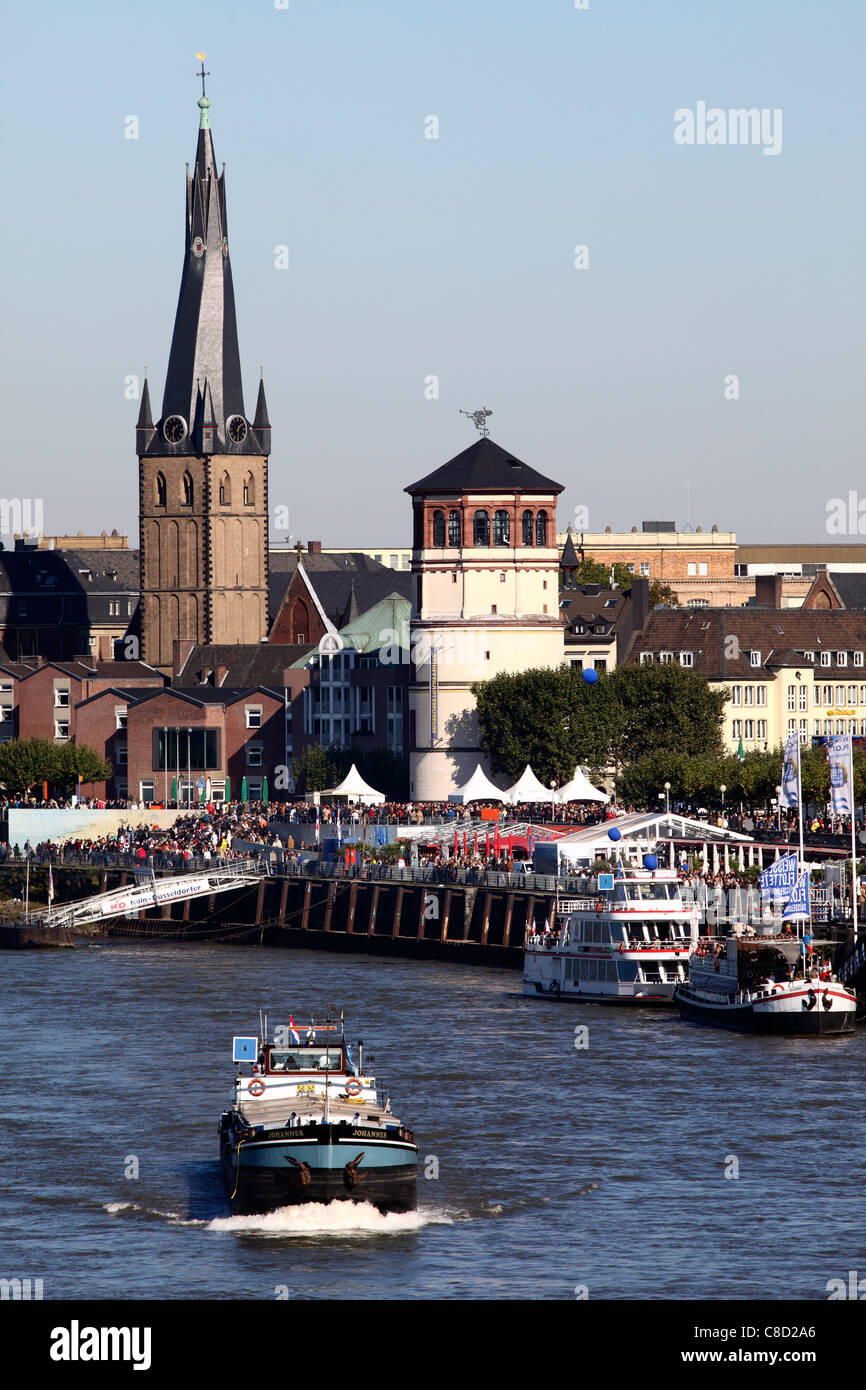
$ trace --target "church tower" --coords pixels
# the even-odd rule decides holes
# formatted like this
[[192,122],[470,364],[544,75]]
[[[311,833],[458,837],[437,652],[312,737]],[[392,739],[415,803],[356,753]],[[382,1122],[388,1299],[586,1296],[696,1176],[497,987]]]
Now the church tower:
[[268,632],[268,522],[267,459],[270,452],[270,426],[262,381],[253,420],[245,412],[226,219],[225,173],[216,170],[202,62],[199,135],[194,170],[187,168],[184,264],[160,417],[154,423],[146,380],[138,420],[142,659],[158,667],[171,668],[177,639],[210,644],[258,643]]

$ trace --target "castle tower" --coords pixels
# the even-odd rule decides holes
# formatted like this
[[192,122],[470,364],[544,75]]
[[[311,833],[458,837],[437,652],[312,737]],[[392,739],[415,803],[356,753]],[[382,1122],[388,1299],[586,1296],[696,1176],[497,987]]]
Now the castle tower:
[[556,667],[563,661],[563,626],[559,618],[559,555],[556,540],[556,499],[563,488],[504,450],[485,435],[436,471],[404,490],[412,496],[414,517],[412,569],[414,586],[411,637],[414,665],[409,694],[410,726],[410,797],[419,800],[443,800],[470,776],[482,757],[475,701],[470,689],[473,682],[534,667]]
[[147,381],[144,386],[138,423],[142,659],[158,667],[171,667],[176,639],[212,644],[256,643],[268,634],[268,524],[267,464],[271,432],[262,382],[253,422],[245,414],[226,217],[225,174],[216,170],[202,63],[199,134],[195,165],[186,180],[185,257],[160,418],[153,422]]

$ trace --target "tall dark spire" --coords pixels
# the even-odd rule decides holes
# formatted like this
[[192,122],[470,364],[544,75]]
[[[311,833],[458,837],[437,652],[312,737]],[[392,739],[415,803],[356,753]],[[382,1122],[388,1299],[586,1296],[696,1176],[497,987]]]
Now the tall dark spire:
[[[210,453],[255,453],[260,451],[245,416],[232,277],[228,246],[224,172],[217,173],[209,121],[210,102],[204,91],[205,66],[202,60],[202,95],[199,99],[200,123],[194,171],[187,169],[185,257],[162,406],[162,415],[151,449],[180,454],[201,452],[202,444],[195,428],[200,389],[208,386],[208,413],[213,413],[216,429]],[[230,431],[226,428],[233,416],[240,418]],[[180,417],[186,429],[182,430],[173,417]]]

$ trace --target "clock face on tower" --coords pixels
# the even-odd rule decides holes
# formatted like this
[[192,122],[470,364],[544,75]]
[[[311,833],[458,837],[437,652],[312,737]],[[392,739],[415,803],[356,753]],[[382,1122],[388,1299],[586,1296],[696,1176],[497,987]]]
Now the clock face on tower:
[[171,443],[178,443],[182,441],[186,433],[186,425],[182,417],[174,415],[166,419],[163,426],[163,434],[167,441]]
[[227,431],[230,438],[234,443],[241,444],[246,437],[247,433],[247,425],[243,417],[237,415],[230,417],[227,423]]

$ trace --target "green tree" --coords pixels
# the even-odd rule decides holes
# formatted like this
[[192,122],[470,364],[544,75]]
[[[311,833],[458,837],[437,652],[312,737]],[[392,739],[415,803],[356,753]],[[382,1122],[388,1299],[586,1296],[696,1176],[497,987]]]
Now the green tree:
[[[577,584],[599,584],[605,587],[610,586],[610,564],[596,559],[587,555],[575,571],[576,580]],[[633,577],[625,562],[615,562],[613,566],[615,583],[619,588],[626,589],[630,588]]]
[[85,784],[109,779],[113,772],[112,765],[87,746],[74,744],[56,745],[46,738],[32,738],[24,740],[15,740],[0,746],[0,783],[10,792],[27,792],[47,781],[50,788],[69,794],[76,785],[79,771]]
[[721,755],[723,711],[728,696],[726,692],[712,690],[705,679],[692,670],[673,663],[650,663],[639,665],[619,666],[609,679],[613,694],[622,712],[622,729],[616,750],[619,763],[630,763],[656,751],[692,755],[703,753]]
[[27,792],[44,781],[52,782],[57,764],[58,749],[50,740],[42,738],[33,738],[24,740],[14,740],[0,746],[0,782],[9,792]]
[[577,669],[565,664],[554,670],[543,668],[512,674],[502,674],[471,686],[477,705],[482,747],[494,772],[502,772],[516,780],[528,763],[545,786],[553,779],[561,785],[572,777],[577,763],[587,764],[593,774],[607,767],[620,736],[620,716],[609,679],[602,675],[595,684],[586,683]]
[[56,761],[53,776],[54,784],[68,795],[77,787],[79,775],[83,786],[106,781],[113,776],[113,767],[111,762],[101,758],[97,752],[88,746],[72,743],[56,747]]
[[649,586],[649,605],[651,609],[661,605],[665,605],[671,608],[676,608],[680,607],[678,596],[672,587],[659,580],[652,580]]

